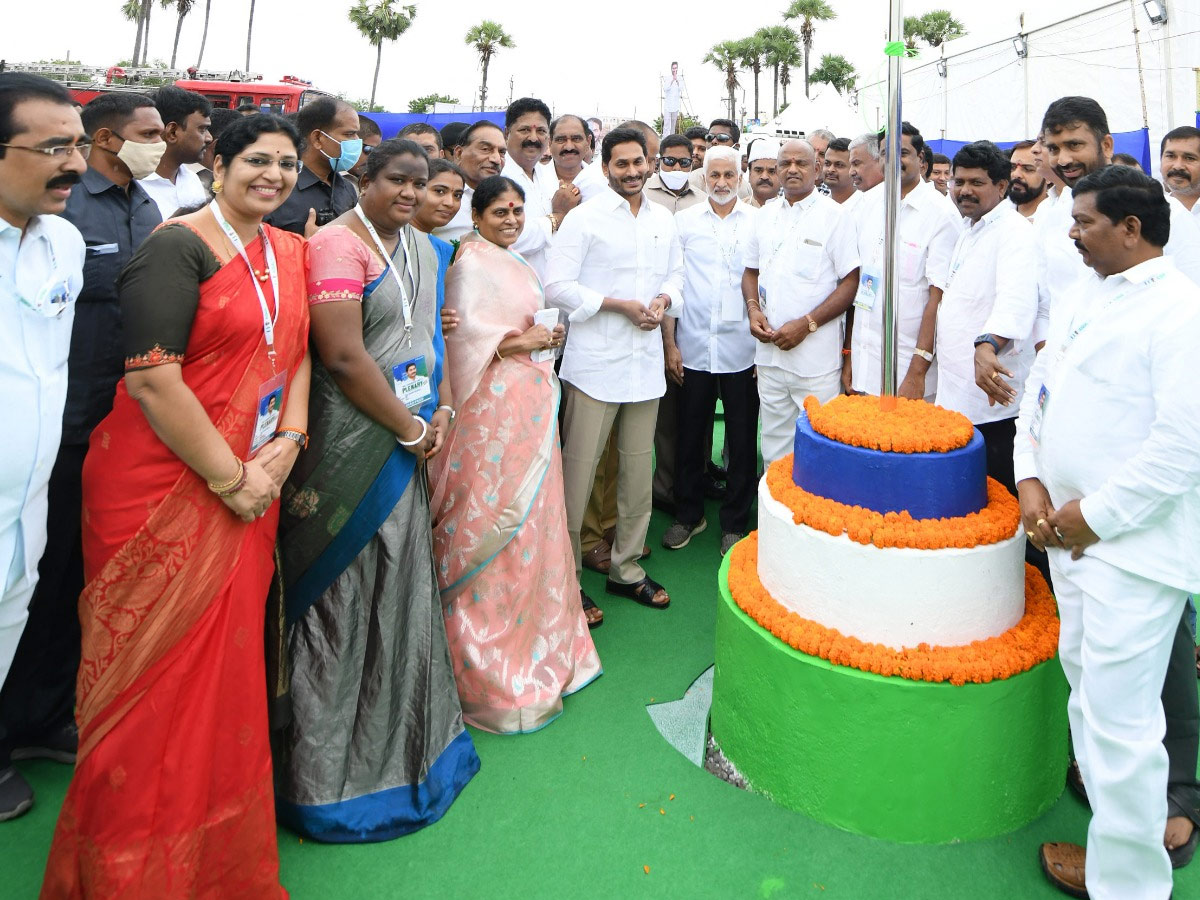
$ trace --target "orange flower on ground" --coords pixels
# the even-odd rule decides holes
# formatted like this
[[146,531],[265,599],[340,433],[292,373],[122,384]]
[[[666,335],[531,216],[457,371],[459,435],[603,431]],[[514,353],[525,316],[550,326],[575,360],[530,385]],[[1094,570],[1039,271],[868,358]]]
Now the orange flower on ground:
[[934,519],[915,519],[906,511],[884,513],[845,504],[810,493],[795,484],[792,477],[792,455],[787,455],[768,466],[766,478],[771,497],[788,507],[793,515],[793,521],[837,537],[844,534],[856,542],[883,547],[926,549],[967,548],[998,543],[1015,536],[1020,520],[1019,502],[994,479],[988,479],[988,504],[978,512],[962,517]]
[[958,685],[1008,679],[1054,657],[1057,649],[1059,629],[1056,604],[1043,577],[1034,567],[1026,565],[1025,577],[1026,597],[1025,613],[1019,623],[1000,636],[962,646],[930,646],[926,644],[898,650],[879,644],[864,642],[804,618],[780,605],[763,586],[758,576],[758,532],[754,532],[746,539],[733,547],[727,580],[734,600],[745,613],[775,637],[803,653],[840,665],[885,676]]
[[959,413],[919,400],[895,398],[895,408],[884,412],[879,397],[863,395],[840,395],[823,405],[812,395],[804,400],[804,408],[814,432],[841,443],[876,450],[904,453],[947,452],[967,446],[973,436],[974,427],[968,418]]

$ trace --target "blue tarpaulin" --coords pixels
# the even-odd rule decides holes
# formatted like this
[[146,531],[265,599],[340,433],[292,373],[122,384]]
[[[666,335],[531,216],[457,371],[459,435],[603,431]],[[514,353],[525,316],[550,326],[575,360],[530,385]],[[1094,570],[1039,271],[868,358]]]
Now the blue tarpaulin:
[[[1148,129],[1141,129],[1136,131],[1116,133],[1112,135],[1114,143],[1114,153],[1127,153],[1140,161],[1144,170],[1148,173],[1152,173]],[[955,152],[969,142],[944,139],[926,141],[934,152],[943,154],[952,159]],[[1010,149],[1019,141],[997,141],[997,145],[1003,149]],[[1198,113],[1198,127],[1200,127],[1200,113]]]
[[480,120],[492,121],[503,129],[505,112],[448,113],[426,114],[400,113],[383,112],[381,113],[362,113],[378,124],[385,139],[394,138],[403,127],[416,122],[428,123],[440,131],[444,126],[453,122],[473,123]]

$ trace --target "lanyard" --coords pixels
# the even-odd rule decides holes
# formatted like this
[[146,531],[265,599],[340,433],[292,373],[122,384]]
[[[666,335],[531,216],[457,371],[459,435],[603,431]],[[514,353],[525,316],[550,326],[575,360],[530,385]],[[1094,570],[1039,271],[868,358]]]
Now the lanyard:
[[[715,222],[709,216],[709,224],[725,269],[725,273],[731,287],[740,282],[739,278],[735,283],[733,264],[739,250],[738,233],[740,226],[740,221],[735,219],[729,244],[728,252],[726,252],[726,242],[722,242]],[[736,212],[730,212],[731,217]]]
[[260,278],[250,261],[242,241],[223,215],[215,198],[208,207],[232,246],[247,266],[259,301],[263,319],[263,332],[269,358],[274,372],[276,356],[274,344],[274,327],[280,311],[278,273],[276,258],[265,230],[260,225],[259,234],[263,243],[265,259],[272,287],[275,310],[273,317],[260,284]]
[[793,214],[791,210],[808,200],[809,196],[790,206],[786,204],[786,200],[780,204],[780,216],[787,215],[792,215],[793,219],[783,236],[772,248],[768,262],[773,263],[778,253],[785,243],[791,243],[791,239],[804,220],[807,209],[801,209],[797,214]]
[[1084,322],[1077,326],[1073,325],[1078,315],[1072,317],[1072,327],[1070,332],[1064,340],[1057,354],[1057,360],[1061,362],[1069,348],[1078,336],[1115,304],[1133,294],[1148,288],[1165,277],[1165,273],[1160,272],[1136,284],[1132,285],[1109,299],[1099,310]]
[[388,254],[375,228],[366,216],[360,205],[356,205],[354,211],[369,233],[381,257],[385,260],[401,294],[405,336],[405,346],[410,348],[412,344],[412,333],[413,329],[412,318],[417,286],[413,273],[405,235],[402,229],[399,234],[398,245],[403,251],[406,272],[414,289],[414,297],[410,299],[394,263],[394,258]]

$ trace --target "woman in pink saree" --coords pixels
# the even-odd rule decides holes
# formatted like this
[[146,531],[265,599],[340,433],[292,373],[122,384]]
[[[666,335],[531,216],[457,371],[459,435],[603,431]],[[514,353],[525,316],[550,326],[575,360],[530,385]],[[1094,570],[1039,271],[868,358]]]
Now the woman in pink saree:
[[563,327],[535,323],[534,315],[545,308],[539,277],[519,255],[509,250],[524,225],[523,192],[512,180],[496,175],[481,182],[471,202],[476,231],[465,237],[447,277],[446,304],[457,311],[462,324],[446,336],[447,366],[459,409],[444,450],[432,461],[434,552],[447,632],[465,722],[495,733],[522,733],[542,728],[562,712],[562,698],[583,688],[602,672],[579,601],[579,589],[566,524],[557,423],[559,387],[551,358],[536,362],[537,352],[562,345]]

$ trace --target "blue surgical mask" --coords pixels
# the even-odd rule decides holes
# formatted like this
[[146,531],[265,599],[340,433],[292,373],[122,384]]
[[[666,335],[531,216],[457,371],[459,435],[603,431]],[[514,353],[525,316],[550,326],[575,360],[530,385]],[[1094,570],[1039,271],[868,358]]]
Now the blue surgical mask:
[[[332,157],[321,151],[329,161],[332,172],[336,173],[349,171],[358,161],[362,154],[363,142],[360,138],[339,141],[340,153],[339,157]],[[334,140],[333,136],[323,131],[321,133],[332,140]]]

